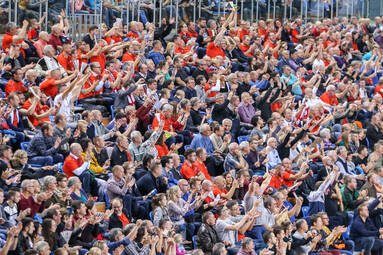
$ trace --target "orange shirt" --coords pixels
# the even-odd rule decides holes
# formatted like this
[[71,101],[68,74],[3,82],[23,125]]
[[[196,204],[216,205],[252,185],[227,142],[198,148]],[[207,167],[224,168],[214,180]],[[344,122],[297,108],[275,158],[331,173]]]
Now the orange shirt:
[[70,155],[65,159],[63,167],[64,172],[67,176],[68,178],[70,177],[77,176],[72,172],[81,166],[84,162],[84,160],[80,157],[79,156],[76,160],[72,155]]
[[329,96],[327,91],[326,93],[325,91],[325,94],[324,92],[320,98],[322,101],[332,106],[334,106],[338,105],[339,102],[338,101],[337,97],[335,95],[332,97]]
[[264,36],[264,40],[266,40],[268,36],[269,32],[268,33],[267,28],[263,28],[262,30],[262,28],[258,28],[258,35],[260,36]]
[[383,86],[379,85],[378,85],[375,87],[374,94],[379,93],[382,97],[383,95],[383,93],[379,91],[382,89],[383,89]]
[[206,54],[208,56],[211,58],[213,58],[217,56],[222,56],[224,59],[226,56],[222,48],[215,46],[214,41],[210,43],[209,43],[207,47]]
[[57,95],[58,89],[56,85],[55,84],[56,80],[51,78],[49,78],[45,80],[40,84],[40,90],[46,94],[46,95],[52,97],[50,98],[54,98]]
[[61,53],[57,58],[58,61],[64,69],[68,71],[72,71],[74,70],[74,66],[72,57],[73,56],[69,55],[66,57],[65,58],[64,53]]
[[88,63],[88,59],[86,58],[81,58],[82,55],[85,55],[89,52],[82,52],[78,50],[77,53],[77,58],[79,62],[79,69],[82,70],[81,68],[83,64],[85,67]]
[[249,35],[249,31],[246,29],[241,29],[239,33],[239,36],[241,40],[242,40],[244,36]]
[[217,195],[226,194],[229,192],[225,189],[222,190],[220,189],[215,185],[214,185],[212,190],[214,195],[215,195],[216,198]]
[[[205,92],[215,86],[217,84],[211,84],[208,82],[207,82],[204,87],[204,90]],[[210,97],[214,97],[219,93],[217,92],[213,91],[215,92],[211,92],[206,96]]]
[[269,186],[270,187],[274,187],[272,188],[279,189],[283,184],[283,178],[282,176],[274,175],[273,175],[270,181]]
[[29,90],[25,87],[23,82],[22,81],[18,81],[18,82],[12,79],[7,82],[5,90],[6,94],[7,97],[10,93],[15,92],[19,92],[17,91],[23,92],[23,93],[28,91]]
[[184,178],[188,180],[189,179],[193,177],[198,175],[198,169],[194,164],[190,165],[189,164],[187,161],[185,161],[182,166],[180,172],[183,177]]
[[[82,89],[86,89],[90,88],[93,83],[96,82],[97,82],[98,78],[93,75],[93,72],[90,77],[89,78],[89,79],[84,85]],[[84,93],[80,92],[79,99],[86,98],[94,95],[96,94],[92,91],[87,94],[82,94]]]
[[2,48],[4,52],[7,52],[7,50],[12,42],[13,42],[13,35],[12,35],[8,33],[6,33],[3,38],[2,44]]
[[212,179],[209,173],[208,172],[207,168],[203,162],[201,162],[197,159],[193,164],[193,166],[195,166],[198,170],[199,171],[203,173],[208,180],[212,181]]
[[[163,120],[164,120],[164,125],[163,130],[166,131],[173,132],[173,129],[172,125],[171,118],[166,118],[166,120],[161,112],[160,114],[160,119]],[[152,123],[152,129],[154,129],[159,126],[159,121],[157,117],[155,116]]]
[[[264,44],[264,47],[266,47],[266,45],[269,45],[269,48],[272,49],[276,48],[277,46],[277,44],[272,42],[273,41],[267,40],[266,40]],[[278,58],[278,53],[276,52],[273,53],[274,57]]]
[[100,55],[91,57],[90,62],[91,63],[98,62],[100,64],[101,68],[101,72],[103,73],[104,71],[106,60],[106,58],[104,54],[102,52]]
[[131,38],[135,38],[138,39],[139,43],[140,42],[139,35],[138,33],[133,31],[129,31],[127,34],[127,37]]
[[174,47],[174,52],[178,54],[185,54],[189,52],[191,50],[187,47],[176,47],[175,49]]
[[130,222],[129,220],[123,212],[120,217],[119,215],[118,217],[122,224],[124,226],[128,225]]
[[[250,45],[248,45],[240,44],[239,47],[241,49],[244,54],[250,49]],[[252,56],[252,53],[251,52],[246,55],[247,56]]]
[[134,62],[136,58],[136,55],[133,53],[126,52],[123,56],[122,61],[123,63],[127,61],[131,61]]
[[165,143],[162,145],[155,145],[156,148],[158,152],[158,158],[162,158],[160,157],[165,156],[169,153],[169,150],[166,144]]

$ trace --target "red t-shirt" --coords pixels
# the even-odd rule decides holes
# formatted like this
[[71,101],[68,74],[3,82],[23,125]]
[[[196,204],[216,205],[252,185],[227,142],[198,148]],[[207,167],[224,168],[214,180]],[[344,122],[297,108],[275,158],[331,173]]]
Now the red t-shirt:
[[46,94],[46,95],[52,97],[50,98],[54,98],[57,95],[58,89],[56,85],[55,84],[56,80],[51,78],[49,78],[45,80],[40,84],[40,90]]
[[193,166],[197,168],[197,170],[203,173],[208,180],[212,181],[212,179],[209,173],[208,172],[207,168],[203,162],[202,163],[197,160],[193,163]]
[[127,52],[123,55],[122,61],[123,63],[129,61],[130,61],[134,62],[136,59],[136,54]]
[[24,93],[28,91],[26,87],[25,87],[23,82],[22,81],[18,81],[18,82],[12,79],[7,82],[5,90],[6,94],[7,97],[10,93],[14,92],[18,92],[19,91]]
[[183,177],[184,178],[188,180],[189,179],[198,175],[198,169],[194,164],[190,165],[189,164],[187,161],[185,161],[182,166],[180,172]]
[[[250,49],[250,45],[248,45],[240,44],[239,47],[242,51],[244,54]],[[247,56],[252,56],[251,52],[246,55]]]
[[3,48],[4,52],[7,52],[7,50],[10,45],[13,41],[13,35],[12,35],[8,33],[6,33],[3,38],[2,45],[2,50]]
[[130,222],[129,220],[123,212],[120,217],[119,215],[118,217],[121,222],[123,227],[129,224]]
[[70,71],[74,71],[74,65],[73,60],[71,55],[69,55],[66,57],[65,58],[64,53],[61,53],[57,58],[58,61],[65,70]]
[[335,95],[332,97],[329,96],[327,91],[326,93],[325,91],[325,94],[324,92],[320,98],[322,101],[332,106],[334,106],[338,105],[339,102],[338,101],[337,97]]
[[58,46],[62,46],[62,44],[61,40],[59,36],[51,35],[49,39],[48,44],[52,45],[53,46],[56,51]]
[[215,42],[212,42],[208,44],[206,54],[208,56],[211,58],[213,58],[217,56],[222,56],[224,59],[226,55],[225,54],[222,48],[218,47],[213,43]]

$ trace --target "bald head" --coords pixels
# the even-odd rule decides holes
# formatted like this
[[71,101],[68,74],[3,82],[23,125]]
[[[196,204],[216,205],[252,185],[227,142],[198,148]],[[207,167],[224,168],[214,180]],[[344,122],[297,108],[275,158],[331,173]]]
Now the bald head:
[[81,145],[77,143],[72,143],[74,144],[71,144],[70,148],[70,152],[76,156],[79,157],[81,157],[82,149]]

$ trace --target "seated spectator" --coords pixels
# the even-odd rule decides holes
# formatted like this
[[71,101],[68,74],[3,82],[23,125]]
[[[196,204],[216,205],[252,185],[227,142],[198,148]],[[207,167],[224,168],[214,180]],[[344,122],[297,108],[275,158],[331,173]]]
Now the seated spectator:
[[28,163],[32,164],[36,164],[44,166],[52,165],[59,162],[63,162],[63,155],[57,153],[59,146],[60,148],[61,139],[56,137],[56,140],[53,140],[53,125],[46,123],[41,127],[41,132],[34,137],[30,143],[28,147],[28,159],[29,157]]

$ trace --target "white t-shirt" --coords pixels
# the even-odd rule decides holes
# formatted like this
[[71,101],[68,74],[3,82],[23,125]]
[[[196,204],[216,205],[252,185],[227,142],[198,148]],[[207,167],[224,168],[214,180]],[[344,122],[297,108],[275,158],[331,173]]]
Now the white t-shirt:
[[69,93],[65,99],[62,99],[62,97],[63,93],[58,94],[55,98],[54,103],[56,106],[61,100],[61,106],[59,112],[67,117],[67,121],[70,121],[71,119],[72,112],[71,111],[71,106],[72,92],[69,92]]
[[234,230],[226,230],[227,227],[231,225],[236,224],[229,218],[225,219],[227,220],[218,219],[216,222],[216,223],[215,227],[218,235],[221,240],[227,240],[231,242],[232,246],[235,246],[236,240],[237,242],[238,232]]

